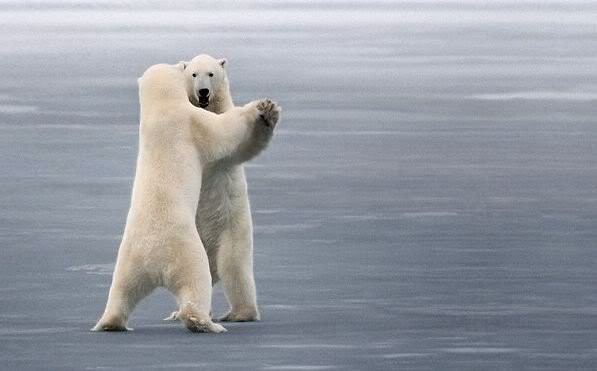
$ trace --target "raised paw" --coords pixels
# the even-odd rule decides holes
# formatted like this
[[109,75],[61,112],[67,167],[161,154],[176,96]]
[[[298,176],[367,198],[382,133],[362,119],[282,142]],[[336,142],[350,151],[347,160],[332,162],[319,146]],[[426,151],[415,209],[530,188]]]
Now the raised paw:
[[190,317],[184,321],[186,326],[191,332],[212,333],[222,333],[227,331],[223,326],[212,322],[211,320],[199,319],[195,317]]
[[280,116],[281,108],[274,102],[268,99],[265,99],[258,102],[257,107],[259,114],[259,118],[262,123],[268,128],[274,129],[278,121]]

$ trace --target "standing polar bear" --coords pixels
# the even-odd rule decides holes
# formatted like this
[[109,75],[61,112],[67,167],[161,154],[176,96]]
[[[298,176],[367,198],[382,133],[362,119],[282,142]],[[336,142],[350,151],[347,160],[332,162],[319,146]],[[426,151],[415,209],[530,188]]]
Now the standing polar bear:
[[212,322],[210,315],[212,283],[206,251],[197,231],[195,220],[204,170],[225,158],[246,161],[264,149],[271,138],[279,116],[279,108],[269,100],[254,101],[241,108],[233,108],[219,115],[194,107],[189,101],[185,88],[184,65],[160,65],[151,66],[139,81],[140,113],[140,131],[139,152],[130,208],[105,311],[93,330],[98,331],[127,331],[127,321],[136,304],[156,287],[165,287],[176,296],[179,307],[179,318],[189,330],[197,332],[221,332],[226,330],[220,325]]
[[[261,318],[257,307],[253,265],[253,229],[245,174],[242,164],[243,158],[230,156],[213,162],[204,168],[201,186],[201,192],[196,218],[197,228],[207,252],[213,285],[221,281],[230,306],[229,312],[219,319],[223,321],[255,321]],[[234,109],[229,83],[225,69],[226,59],[215,59],[208,55],[203,54],[195,57],[190,62],[183,62],[188,99],[194,105],[218,114],[228,112]],[[168,319],[177,319],[177,312],[174,312]]]

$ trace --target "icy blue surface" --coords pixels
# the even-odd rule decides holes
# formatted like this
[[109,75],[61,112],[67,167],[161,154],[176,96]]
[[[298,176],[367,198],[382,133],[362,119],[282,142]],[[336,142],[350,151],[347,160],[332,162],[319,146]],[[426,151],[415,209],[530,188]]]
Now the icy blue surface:
[[[312,370],[343,369],[458,370],[594,370],[597,366],[597,3],[588,2],[329,2],[317,5],[302,1],[283,2],[168,4],[145,1],[123,5],[107,0],[85,5],[61,0],[45,2],[0,1],[0,369],[211,369]],[[238,103],[269,96],[283,105],[283,120],[271,148],[247,167],[255,226],[255,267],[263,322],[230,324],[225,335],[190,334],[179,325],[160,321],[175,307],[172,297],[160,290],[141,304],[131,318],[132,334],[88,332],[103,309],[129,202],[137,148],[138,105],[136,79],[150,64],[183,60],[201,52],[228,58],[234,98]],[[218,315],[227,310],[222,291],[216,290],[214,310]]]

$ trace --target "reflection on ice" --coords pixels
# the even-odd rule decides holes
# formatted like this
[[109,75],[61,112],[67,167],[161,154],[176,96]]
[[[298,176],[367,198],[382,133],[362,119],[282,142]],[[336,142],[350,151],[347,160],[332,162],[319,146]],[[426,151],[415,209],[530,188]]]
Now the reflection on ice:
[[471,353],[475,353],[498,354],[519,352],[521,349],[509,348],[483,347],[459,347],[457,348],[448,348],[440,349],[440,351],[448,353],[458,353],[462,354]]
[[417,218],[415,219],[429,218],[433,218],[452,217],[460,215],[456,212],[440,211],[430,211],[428,212],[405,212],[400,214],[400,218],[410,219]]
[[112,275],[114,268],[114,263],[108,263],[106,264],[88,264],[77,266],[73,266],[66,268],[67,271],[78,272],[83,272],[87,274],[96,275]]
[[315,228],[321,224],[315,223],[298,223],[296,224],[289,224],[285,225],[281,224],[263,225],[255,225],[254,228],[255,233],[260,234],[258,233],[269,234],[274,234],[282,232],[287,232],[302,231]]
[[0,114],[19,114],[36,112],[37,111],[39,107],[35,106],[26,105],[8,104],[0,104]]
[[597,92],[578,92],[572,91],[568,92],[564,91],[523,91],[519,92],[486,94],[481,94],[473,96],[473,98],[484,100],[525,100],[568,101],[577,101],[581,102],[586,101],[593,101],[597,100]]

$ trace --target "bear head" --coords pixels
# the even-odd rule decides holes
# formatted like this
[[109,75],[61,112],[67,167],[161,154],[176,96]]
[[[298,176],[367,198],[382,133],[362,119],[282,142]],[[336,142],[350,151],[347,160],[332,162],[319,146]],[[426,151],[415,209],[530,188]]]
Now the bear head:
[[227,78],[225,69],[226,59],[216,59],[206,54],[202,54],[195,57],[190,61],[187,62],[183,61],[179,63],[183,68],[186,79],[186,89],[189,100],[195,106],[207,109],[213,99],[220,91],[223,86],[227,84]]
[[141,103],[149,101],[180,100],[184,100],[187,94],[185,89],[186,84],[183,66],[179,64],[175,65],[163,64],[157,64],[148,68],[138,80],[139,92]]

